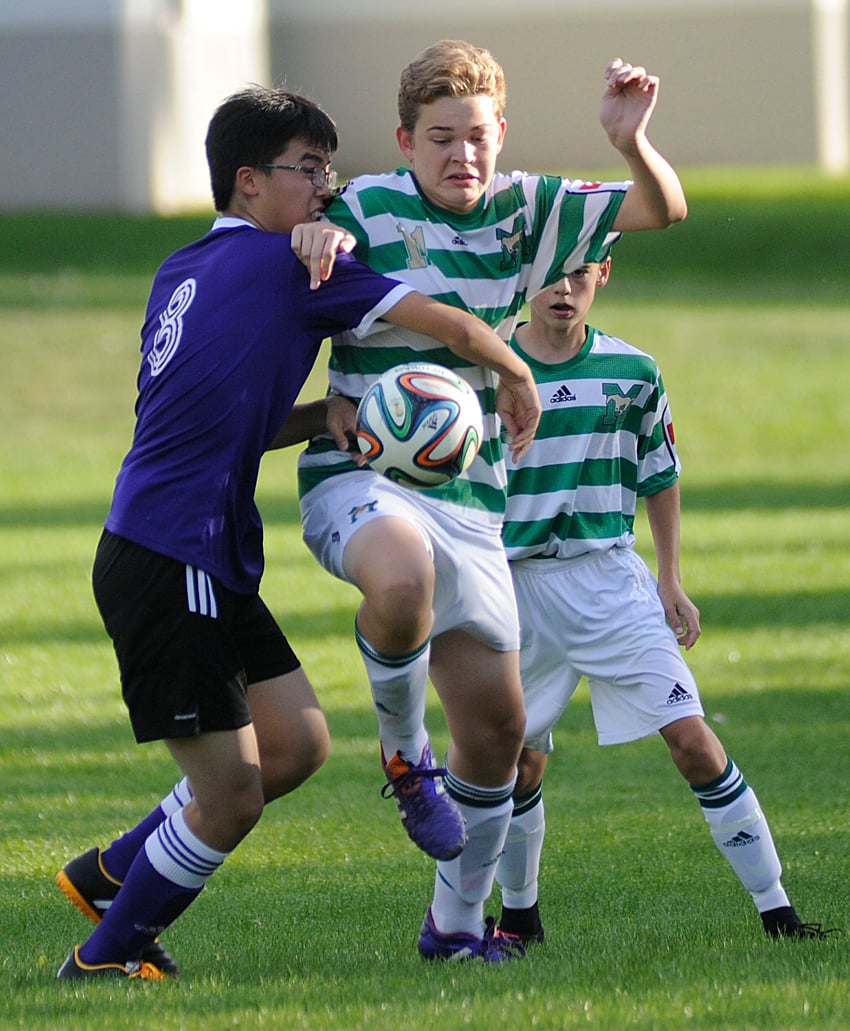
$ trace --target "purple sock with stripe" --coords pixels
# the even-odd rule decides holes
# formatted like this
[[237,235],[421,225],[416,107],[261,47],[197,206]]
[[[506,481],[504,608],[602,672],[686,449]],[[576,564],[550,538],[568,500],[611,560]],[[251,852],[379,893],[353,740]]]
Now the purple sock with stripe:
[[183,778],[151,813],[132,829],[111,843],[109,847],[101,852],[100,859],[104,870],[116,881],[123,882],[135,857],[151,833],[169,816],[180,809],[191,800],[192,794],[187,777]]
[[87,964],[124,963],[137,956],[141,948],[150,943],[194,901],[209,878],[228,856],[204,844],[187,827],[182,808],[164,820],[149,836],[136,856],[114,901],[92,934],[79,950],[80,959]]

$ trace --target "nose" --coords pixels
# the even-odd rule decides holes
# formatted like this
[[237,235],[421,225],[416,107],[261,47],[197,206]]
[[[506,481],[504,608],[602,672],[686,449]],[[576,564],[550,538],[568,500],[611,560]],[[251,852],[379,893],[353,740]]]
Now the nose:
[[571,294],[571,285],[569,276],[563,276],[555,285],[555,292],[561,295],[567,296],[567,295]]
[[454,149],[454,156],[457,161],[465,164],[472,163],[474,158],[475,150],[474,144],[469,141],[461,139],[457,141],[457,144]]

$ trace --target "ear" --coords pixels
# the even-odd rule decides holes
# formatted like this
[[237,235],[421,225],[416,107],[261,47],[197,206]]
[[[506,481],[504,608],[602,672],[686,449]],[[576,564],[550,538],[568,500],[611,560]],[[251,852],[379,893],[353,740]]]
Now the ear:
[[609,255],[599,266],[596,284],[597,287],[604,287],[607,283],[609,279],[611,267],[611,258]]
[[246,196],[257,196],[260,192],[257,181],[261,173],[256,169],[250,166],[240,166],[236,171],[234,187],[234,191]]
[[411,163],[413,162],[414,149],[412,139],[412,134],[406,129],[400,125],[396,128],[396,137],[399,148],[407,161]]

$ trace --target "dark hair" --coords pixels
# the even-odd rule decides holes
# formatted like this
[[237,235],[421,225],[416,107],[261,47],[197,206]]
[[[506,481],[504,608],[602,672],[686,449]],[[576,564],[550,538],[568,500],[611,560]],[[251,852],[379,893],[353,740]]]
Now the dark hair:
[[217,211],[223,211],[229,206],[234,188],[236,171],[243,166],[255,167],[271,162],[295,139],[303,138],[307,144],[332,154],[338,147],[337,128],[330,116],[316,103],[307,97],[277,89],[251,86],[227,98],[218,108],[210,121],[205,142],[213,199]]

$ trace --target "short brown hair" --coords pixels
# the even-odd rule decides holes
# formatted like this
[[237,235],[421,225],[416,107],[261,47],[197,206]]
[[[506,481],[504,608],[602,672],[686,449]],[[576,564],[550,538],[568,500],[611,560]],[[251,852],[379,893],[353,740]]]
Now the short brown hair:
[[503,70],[490,52],[461,40],[441,40],[423,51],[402,71],[398,96],[398,110],[401,127],[413,133],[420,106],[442,97],[458,97],[480,95],[493,97],[497,117],[501,117],[506,103],[506,84]]

